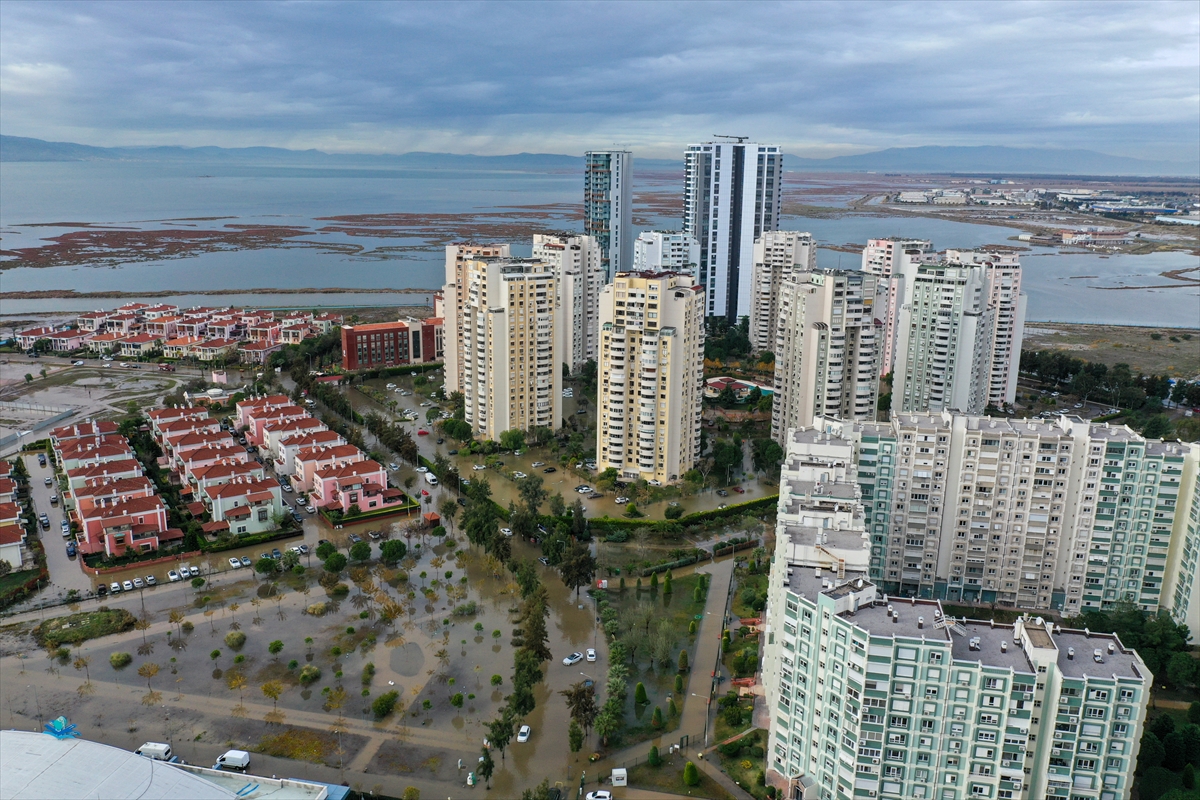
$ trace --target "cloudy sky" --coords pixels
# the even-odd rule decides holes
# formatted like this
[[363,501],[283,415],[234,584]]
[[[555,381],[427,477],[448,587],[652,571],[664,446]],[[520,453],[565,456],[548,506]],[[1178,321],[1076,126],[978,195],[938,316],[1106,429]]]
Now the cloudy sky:
[[790,153],[818,157],[925,144],[1078,147],[1150,159],[1193,160],[1200,145],[1200,6],[1195,2],[1040,2],[642,3],[62,2],[0,2],[0,133],[94,144],[264,145],[348,152],[573,152],[620,143],[647,157],[678,157],[682,143],[719,134],[745,134],[784,145]]

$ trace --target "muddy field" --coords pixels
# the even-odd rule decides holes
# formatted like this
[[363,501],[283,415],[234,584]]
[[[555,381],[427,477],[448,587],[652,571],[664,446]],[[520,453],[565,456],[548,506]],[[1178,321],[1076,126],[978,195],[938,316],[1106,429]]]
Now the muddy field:
[[[1200,333],[1193,329],[1151,328],[1035,322],[1027,324],[1023,346],[1027,350],[1051,349],[1068,351],[1073,357],[1106,364],[1127,363],[1135,373],[1164,374],[1189,378],[1200,375]],[[1159,339],[1151,338],[1158,333]]]

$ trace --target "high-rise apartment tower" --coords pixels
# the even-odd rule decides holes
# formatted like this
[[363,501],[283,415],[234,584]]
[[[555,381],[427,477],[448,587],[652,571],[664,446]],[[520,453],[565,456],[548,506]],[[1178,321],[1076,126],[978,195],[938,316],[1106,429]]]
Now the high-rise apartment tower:
[[704,294],[689,275],[669,273],[621,273],[601,292],[598,373],[597,469],[601,471],[611,467],[617,469],[622,478],[675,483],[694,466],[700,454],[701,397],[703,376]]
[[489,257],[508,257],[510,253],[509,244],[480,245],[467,243],[446,245],[445,266],[445,283],[442,294],[442,301],[444,312],[444,340],[445,392],[461,391],[463,376],[461,356],[463,343],[460,332],[466,284],[465,279],[465,262],[471,259]]
[[584,198],[584,233],[595,238],[600,248],[601,263],[605,282],[611,281],[616,272],[629,269],[632,262],[633,234],[631,219],[632,205],[632,179],[633,157],[630,151],[590,151],[585,154]]
[[695,239],[678,231],[654,231],[642,231],[634,242],[633,271],[649,271],[656,272],[665,271],[692,274],[694,282],[698,284],[699,244]]
[[754,242],[763,232],[777,230],[782,201],[781,190],[783,155],[779,147],[746,142],[742,138],[734,142],[712,142],[690,145],[685,152],[685,174],[683,232],[698,241],[700,246],[699,283],[707,290],[707,316],[726,316],[731,323],[751,313]]
[[749,329],[751,345],[755,352],[773,351],[779,313],[779,294],[782,283],[800,272],[811,272],[816,269],[816,244],[811,234],[791,231],[764,232],[755,242],[752,285],[753,289]]
[[586,361],[596,357],[598,295],[604,284],[599,245],[592,236],[534,234],[532,258],[550,264],[557,278],[560,312],[564,323],[560,328],[562,338],[560,352],[562,361],[574,372]]

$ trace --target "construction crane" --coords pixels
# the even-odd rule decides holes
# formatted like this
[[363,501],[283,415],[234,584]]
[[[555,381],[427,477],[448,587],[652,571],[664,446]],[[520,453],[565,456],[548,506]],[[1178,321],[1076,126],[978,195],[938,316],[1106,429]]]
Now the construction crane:
[[725,135],[713,134],[714,138],[720,138],[735,139],[740,144],[744,144],[751,137],[747,136]]

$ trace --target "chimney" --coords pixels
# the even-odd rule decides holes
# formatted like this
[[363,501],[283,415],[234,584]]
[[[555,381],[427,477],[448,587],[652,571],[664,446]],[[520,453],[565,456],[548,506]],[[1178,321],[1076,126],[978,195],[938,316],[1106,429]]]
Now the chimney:
[[1069,647],[1067,653],[1068,660],[1074,660],[1075,651],[1073,647]]
[[898,623],[898,613],[893,612],[892,621],[893,625]]
[[918,629],[923,629],[924,625],[924,618],[923,616],[919,616],[917,621],[917,625]]

